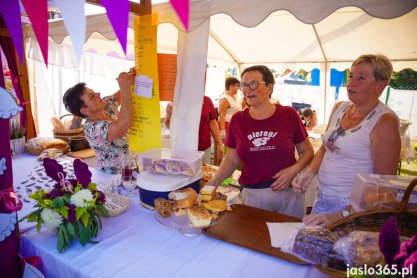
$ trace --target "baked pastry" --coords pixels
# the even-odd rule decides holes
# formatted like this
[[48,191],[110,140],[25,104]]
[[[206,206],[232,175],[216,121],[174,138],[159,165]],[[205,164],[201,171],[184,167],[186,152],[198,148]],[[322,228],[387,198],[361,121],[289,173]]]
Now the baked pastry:
[[300,229],[295,239],[293,247],[293,253],[301,258],[314,264],[316,264],[342,270],[345,270],[346,266],[345,265],[343,256],[336,253],[333,249],[335,242],[339,239],[339,235],[329,230],[324,228],[314,227],[306,227],[301,229]]
[[173,206],[173,202],[162,198],[158,198],[154,200],[154,203],[155,209],[162,218],[166,218],[170,217],[172,212]]
[[359,267],[365,265],[365,264],[372,267],[379,265],[383,265],[384,261],[384,256],[380,250],[378,241],[379,239],[379,232],[359,231],[353,231],[337,241],[333,248],[336,252],[344,257],[344,261],[348,264],[353,267]]
[[211,218],[210,214],[207,210],[207,209],[201,206],[196,206],[196,205],[188,208],[188,217],[191,223],[194,228],[201,228],[209,226],[211,222]]
[[201,201],[210,201],[212,198],[213,193],[214,193],[216,188],[215,187],[210,185],[205,185],[207,186],[202,187],[200,191],[201,197]]
[[382,207],[384,205],[388,205],[391,207],[395,207],[396,203],[398,203],[397,198],[397,196],[395,190],[392,190],[384,186],[379,186],[375,185],[377,186],[370,186],[366,188],[363,194],[363,198],[362,198],[369,209],[374,209]]
[[61,139],[45,137],[36,137],[31,139],[27,142],[25,147],[25,151],[29,153],[38,155],[44,150],[51,148],[56,148],[61,150],[65,152],[68,151],[69,146],[67,142]]
[[198,195],[195,190],[189,187],[189,188],[184,189],[180,190],[176,190],[169,193],[168,196],[169,199],[174,201],[176,206],[176,208],[180,209],[187,208],[193,205],[197,202],[198,196]]
[[212,217],[212,218],[216,219],[221,214],[227,210],[228,206],[227,202],[224,200],[212,200],[208,202],[203,204],[203,205],[209,212]]
[[222,200],[227,201],[227,195],[224,194],[220,192],[215,191],[217,192],[214,192],[213,196],[212,194],[211,200]]
[[152,163],[147,169],[151,172],[156,173],[169,174],[180,175],[180,174],[188,176],[194,176],[195,173],[193,169],[186,163],[182,161],[173,160],[161,159],[162,160],[157,160]]

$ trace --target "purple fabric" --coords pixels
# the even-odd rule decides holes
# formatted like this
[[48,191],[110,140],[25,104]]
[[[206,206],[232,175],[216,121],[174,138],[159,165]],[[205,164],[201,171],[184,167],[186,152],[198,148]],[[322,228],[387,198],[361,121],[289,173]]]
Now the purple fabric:
[[[19,103],[23,110],[20,115],[21,115],[20,119],[20,123],[27,131],[26,107],[26,103],[24,106],[23,103],[24,103],[23,94],[18,81],[18,63],[16,59],[15,52],[15,48],[12,41],[10,37],[0,37],[0,45],[6,58],[11,75],[12,81],[13,86],[16,93],[17,98],[19,99]],[[5,22],[0,15],[0,27],[6,28]],[[2,80],[4,84],[4,79],[2,79]],[[35,135],[36,137],[36,132]]]

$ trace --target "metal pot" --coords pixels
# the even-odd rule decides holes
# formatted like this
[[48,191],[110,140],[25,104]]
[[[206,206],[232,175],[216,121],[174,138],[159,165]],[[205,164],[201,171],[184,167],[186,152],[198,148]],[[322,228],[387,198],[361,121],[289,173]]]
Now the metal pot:
[[85,136],[72,136],[74,137],[69,137],[68,141],[70,148],[71,151],[73,152],[83,150],[90,148],[89,144]]

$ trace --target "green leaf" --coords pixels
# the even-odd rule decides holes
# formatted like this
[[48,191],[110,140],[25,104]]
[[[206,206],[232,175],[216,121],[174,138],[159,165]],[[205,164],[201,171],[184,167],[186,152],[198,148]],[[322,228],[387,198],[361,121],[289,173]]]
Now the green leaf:
[[63,197],[59,197],[58,200],[59,206],[60,208],[64,207],[64,198]]
[[69,244],[70,240],[67,230],[66,231],[66,226],[62,225],[59,226],[59,227],[61,230],[64,237],[65,242],[68,242]]
[[108,217],[109,215],[109,213],[107,209],[102,205],[101,204],[97,204],[95,208],[96,211],[98,215]]
[[87,212],[87,209],[82,207],[76,207],[76,219],[79,220],[82,216],[83,215]]
[[68,214],[69,208],[65,206],[64,207],[58,210],[62,215],[65,219],[68,219]]
[[81,220],[85,228],[86,226],[87,228],[89,220],[90,216],[88,213],[84,213],[81,217]]
[[80,242],[83,246],[88,242],[89,238],[89,231],[86,227],[85,229],[81,224],[80,227],[80,231],[79,238]]
[[72,238],[75,238],[76,234],[75,235],[75,230],[73,226],[73,223],[69,222],[66,223],[67,230],[69,234]]
[[66,195],[63,196],[64,199],[66,203],[70,203],[70,196],[66,194]]
[[58,198],[54,198],[56,199],[53,199],[52,203],[52,207],[55,208],[57,207],[58,203]]
[[39,232],[41,228],[42,222],[38,222],[36,226],[37,232]]
[[61,253],[66,249],[65,244],[64,237],[61,227],[62,226],[58,227],[58,235],[57,248],[60,253]]

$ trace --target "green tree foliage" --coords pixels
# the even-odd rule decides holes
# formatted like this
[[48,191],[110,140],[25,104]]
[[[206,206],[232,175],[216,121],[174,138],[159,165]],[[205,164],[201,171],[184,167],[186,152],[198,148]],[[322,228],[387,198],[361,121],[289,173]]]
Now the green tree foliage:
[[398,72],[394,72],[391,79],[389,84],[392,88],[397,89],[413,90],[417,90],[417,72],[410,69],[405,69]]

